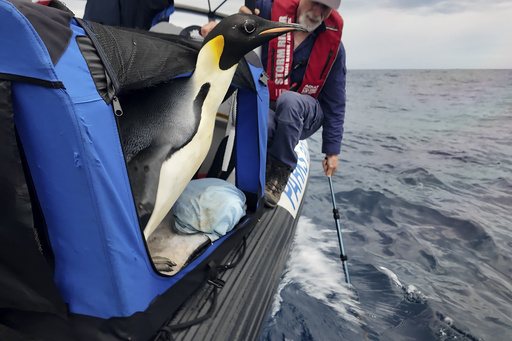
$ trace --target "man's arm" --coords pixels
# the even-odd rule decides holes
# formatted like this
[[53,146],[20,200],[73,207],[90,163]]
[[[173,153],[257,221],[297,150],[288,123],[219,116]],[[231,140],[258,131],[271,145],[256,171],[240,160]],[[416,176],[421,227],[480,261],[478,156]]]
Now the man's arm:
[[345,94],[346,74],[345,51],[342,43],[335,62],[319,96],[319,101],[324,114],[324,118],[322,134],[322,152],[326,154],[326,158],[323,163],[325,172],[327,176],[331,176],[337,169],[338,155],[341,149],[341,144],[344,128],[343,129],[345,114],[345,105],[346,99]]

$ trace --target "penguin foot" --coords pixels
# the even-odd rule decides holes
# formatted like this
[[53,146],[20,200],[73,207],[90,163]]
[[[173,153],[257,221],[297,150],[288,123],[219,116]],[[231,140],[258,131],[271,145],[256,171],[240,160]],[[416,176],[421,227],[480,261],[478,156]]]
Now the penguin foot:
[[160,272],[169,272],[173,271],[173,267],[177,265],[176,263],[166,257],[156,256],[151,258],[154,264],[156,269]]

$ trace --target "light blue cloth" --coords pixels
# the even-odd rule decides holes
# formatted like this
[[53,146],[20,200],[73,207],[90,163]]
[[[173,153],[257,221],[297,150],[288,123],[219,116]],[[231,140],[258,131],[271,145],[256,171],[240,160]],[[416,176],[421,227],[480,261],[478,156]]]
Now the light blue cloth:
[[245,214],[244,206],[246,201],[245,194],[232,184],[223,180],[215,178],[205,178],[191,181],[173,206],[173,212],[175,219],[175,227],[178,232],[185,234],[204,233],[213,241],[224,235],[233,229],[233,228]]

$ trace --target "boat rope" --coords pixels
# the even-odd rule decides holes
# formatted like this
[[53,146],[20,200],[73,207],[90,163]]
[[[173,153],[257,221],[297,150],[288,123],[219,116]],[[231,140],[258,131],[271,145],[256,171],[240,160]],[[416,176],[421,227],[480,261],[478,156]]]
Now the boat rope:
[[[218,289],[215,285],[209,297],[210,302],[210,306],[208,310],[204,315],[193,320],[173,325],[166,325],[158,330],[159,332],[154,340],[155,341],[159,340],[172,341],[175,339],[172,335],[172,332],[175,331],[188,328],[192,326],[203,322],[210,318],[213,314],[215,310],[216,306],[218,291]],[[163,340],[162,337],[166,337]]]
[[223,0],[212,12],[211,2],[212,1],[208,0],[208,13],[207,15],[209,19],[209,21],[214,21],[215,19],[216,14],[217,10],[227,2],[227,0]]
[[206,283],[212,286],[212,290],[209,295],[208,298],[210,305],[207,311],[201,316],[189,321],[170,325],[172,318],[169,319],[159,330],[153,341],[174,341],[175,339],[172,334],[173,332],[191,327],[192,326],[199,324],[209,319],[213,314],[216,308],[218,291],[224,286],[225,282],[217,277],[219,268],[217,264],[213,261],[207,264],[211,270]]
[[246,242],[247,238],[248,237],[244,236],[238,248],[235,252],[235,255],[237,255],[237,258],[233,261],[228,262],[227,264],[219,265],[218,268],[219,271],[225,271],[225,270],[233,268],[244,258],[247,247],[247,243]]
[[236,259],[225,264],[219,265],[213,261],[208,263],[209,273],[207,281],[204,283],[212,286],[212,290],[208,298],[210,302],[210,306],[204,315],[189,321],[184,322],[172,325],[171,324],[173,317],[169,318],[163,326],[158,330],[156,335],[153,339],[153,341],[175,341],[172,332],[188,328],[201,323],[209,319],[213,314],[216,308],[217,302],[218,291],[224,286],[225,282],[219,277],[219,273],[235,267],[244,257],[246,249],[246,241],[247,237],[244,236],[239,247],[235,250]]

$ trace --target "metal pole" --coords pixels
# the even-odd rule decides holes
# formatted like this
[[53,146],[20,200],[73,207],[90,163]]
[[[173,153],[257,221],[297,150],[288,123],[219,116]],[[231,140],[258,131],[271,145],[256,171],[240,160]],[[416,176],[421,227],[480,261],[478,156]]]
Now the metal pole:
[[345,252],[342,236],[340,222],[340,216],[337,208],[336,203],[333,186],[331,177],[328,177],[331,194],[333,206],[333,216],[335,220],[336,224],[337,231],[339,244],[341,253],[340,256],[345,274],[346,282],[351,286],[347,262],[348,258]]

